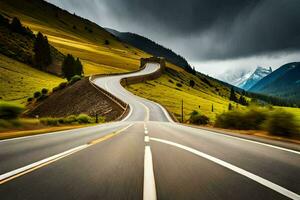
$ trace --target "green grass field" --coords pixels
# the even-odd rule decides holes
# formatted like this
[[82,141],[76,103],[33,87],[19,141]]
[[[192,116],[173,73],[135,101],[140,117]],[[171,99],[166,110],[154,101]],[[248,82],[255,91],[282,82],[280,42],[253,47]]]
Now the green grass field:
[[[164,75],[157,80],[149,81],[145,83],[134,84],[127,87],[128,90],[137,95],[151,100],[159,103],[166,107],[170,111],[179,119],[181,114],[181,104],[183,99],[184,105],[184,120],[188,120],[190,114],[194,109],[209,117],[212,122],[215,120],[216,115],[223,112],[228,110],[229,100],[221,97],[211,91],[202,89],[206,86],[198,82],[199,86],[192,88],[186,84],[182,84],[182,88],[175,85],[179,81],[173,78],[168,75]],[[212,104],[215,110],[212,113]],[[231,102],[234,106],[236,104]]]
[[64,80],[60,78],[33,68],[29,66],[14,60],[0,54],[0,83],[1,81],[0,88],[0,96],[3,100],[8,101],[12,101],[24,104],[27,100],[27,98],[33,96],[34,91],[39,91],[43,88],[51,89],[56,86]]

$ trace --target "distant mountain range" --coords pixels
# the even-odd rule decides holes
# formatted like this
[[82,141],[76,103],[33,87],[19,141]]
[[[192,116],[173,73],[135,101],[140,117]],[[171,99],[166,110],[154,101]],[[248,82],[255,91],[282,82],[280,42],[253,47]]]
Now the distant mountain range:
[[237,85],[239,87],[245,90],[248,90],[263,78],[273,72],[271,67],[267,69],[268,68],[265,68],[258,66],[254,72],[246,79]]
[[106,29],[106,30],[124,42],[125,42],[135,47],[155,56],[162,57],[166,58],[166,60],[184,69],[189,72],[192,72],[193,70],[192,68],[186,60],[181,56],[177,54],[171,50],[143,36],[134,33],[126,32],[120,32],[113,29],[107,28]]
[[298,102],[300,101],[300,62],[292,62],[294,63],[289,63],[282,66],[273,72],[263,78],[250,88],[249,91],[252,92],[270,95],[293,101]]

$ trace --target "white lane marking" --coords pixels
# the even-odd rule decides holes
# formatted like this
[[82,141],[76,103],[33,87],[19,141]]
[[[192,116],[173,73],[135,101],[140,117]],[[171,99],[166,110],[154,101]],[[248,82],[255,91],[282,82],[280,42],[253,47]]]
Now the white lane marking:
[[[277,146],[265,143],[252,140],[238,137],[239,136],[234,136],[228,135],[224,133],[221,133],[215,132],[211,130],[201,129],[202,130],[209,132],[216,135],[221,135],[225,137],[232,138],[242,141],[250,142],[252,143],[261,145],[277,149],[284,151],[290,152],[292,153],[299,154],[300,156],[300,152],[295,150],[289,149],[282,147]],[[196,128],[188,127],[185,128],[190,128],[194,130],[194,131],[198,130]],[[182,126],[181,128],[183,128]]]
[[299,200],[300,199],[300,195],[297,194],[289,190],[278,185],[258,176],[240,168],[224,161],[204,153],[189,147],[180,144],[165,140],[151,137],[150,140],[151,140],[163,143],[180,148],[187,151],[199,156],[207,159],[213,162],[231,170],[237,173],[247,177],[271,189],[287,197],[295,200]]
[[147,136],[148,132],[146,129],[144,132]]
[[150,139],[149,136],[145,136],[145,137],[144,141],[147,142],[149,142]]
[[48,162],[71,154],[88,147],[90,145],[86,144],[68,150],[58,154],[52,156],[41,160],[31,164],[25,166],[14,170],[1,175],[0,176],[0,182],[3,181],[3,180],[16,175],[43,164]]
[[[27,171],[34,168],[39,166],[45,163],[47,163],[51,161],[57,160],[61,158],[65,157],[93,145],[94,144],[84,144],[79,146],[65,151],[41,160],[30,164],[17,169],[11,171],[0,175],[0,183],[11,177],[15,176],[19,174]],[[124,131],[133,125],[133,123],[121,129],[116,131],[115,133],[118,134]]]
[[144,165],[144,181],[143,196],[143,200],[156,200],[156,191],[154,175],[153,166],[152,155],[151,151],[150,146],[145,146]]

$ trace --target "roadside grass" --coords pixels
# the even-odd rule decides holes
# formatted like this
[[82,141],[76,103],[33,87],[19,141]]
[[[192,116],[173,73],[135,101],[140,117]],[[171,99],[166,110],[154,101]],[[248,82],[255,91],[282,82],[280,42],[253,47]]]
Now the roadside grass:
[[284,107],[275,106],[274,108],[279,109],[281,109],[288,112],[293,114],[295,116],[295,120],[296,120],[298,125],[300,126],[300,108]]
[[[217,95],[211,91],[201,89],[202,86],[194,88],[192,88],[185,84],[182,84],[182,87],[175,86],[178,81],[168,75],[164,74],[164,75],[157,79],[143,83],[134,84],[127,87],[128,90],[137,95],[156,102],[164,106],[171,112],[179,119],[181,115],[181,104],[183,99],[184,105],[184,121],[188,120],[192,111],[195,110],[209,117],[211,122],[214,122],[216,115],[228,110],[229,100],[221,97]],[[215,110],[212,113],[212,103]],[[239,109],[244,109],[240,105]],[[234,105],[236,103],[230,102]],[[172,80],[172,84],[169,80]]]
[[32,96],[35,91],[39,91],[43,88],[51,89],[56,86],[63,81],[63,79],[45,72],[35,69],[29,66],[7,57],[0,54],[0,96],[2,100],[9,101],[17,102],[23,104],[27,103],[27,98]]

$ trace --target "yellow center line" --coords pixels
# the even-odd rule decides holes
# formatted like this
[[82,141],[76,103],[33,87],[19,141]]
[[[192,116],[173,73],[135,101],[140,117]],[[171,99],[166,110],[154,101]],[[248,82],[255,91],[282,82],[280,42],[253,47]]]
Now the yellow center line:
[[[35,163],[28,165],[31,168],[25,168],[28,166],[23,167],[24,169],[25,170],[19,170],[21,171],[15,170],[2,175],[0,175],[1,176],[8,174],[8,173],[12,175],[8,177],[1,180],[0,181],[0,185],[12,180],[16,178],[24,175],[43,167],[48,165],[52,163],[68,156],[96,144],[109,139],[124,131],[133,125],[134,124],[131,124],[127,126],[126,127],[114,132],[104,136],[95,140],[91,141],[84,145],[82,145],[82,148],[80,148],[81,146],[74,148],[75,150],[72,149],[70,152],[66,151],[60,155],[58,154],[42,160],[40,161],[46,160],[48,161],[43,162],[39,163],[41,164],[34,165]],[[55,158],[48,160],[52,157],[56,157]],[[16,173],[14,173],[14,171],[19,171]]]

